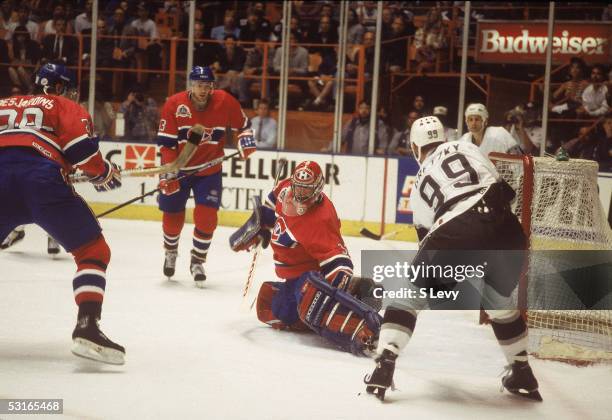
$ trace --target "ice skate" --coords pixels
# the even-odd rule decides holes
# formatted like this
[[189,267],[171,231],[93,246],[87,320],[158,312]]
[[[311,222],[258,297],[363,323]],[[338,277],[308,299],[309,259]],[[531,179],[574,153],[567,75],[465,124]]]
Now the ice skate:
[[120,365],[124,364],[125,348],[111,341],[99,328],[99,320],[90,315],[86,315],[79,318],[72,335],[73,341],[72,353],[80,357],[111,364]]
[[53,238],[50,236],[48,236],[48,246],[47,251],[49,255],[54,255],[59,254],[60,250],[60,246],[58,242]]
[[164,275],[170,279],[175,273],[176,259],[178,254],[176,250],[165,250],[165,259],[164,263],[163,270]]
[[502,385],[511,393],[536,401],[542,401],[542,398],[538,390],[538,383],[528,363],[517,361],[506,367],[506,371],[511,372],[502,378]]
[[206,277],[202,262],[196,258],[192,257],[190,267],[190,271],[193,277],[196,287],[203,288]]
[[0,249],[6,249],[12,246],[21,241],[25,237],[25,233],[23,229],[18,228],[10,232],[0,245]]
[[388,388],[394,389],[393,377],[397,356],[398,355],[389,350],[385,349],[382,354],[376,360],[376,367],[372,374],[365,377],[363,382],[367,385],[366,389],[366,393],[375,395],[380,401],[384,401],[385,393]]

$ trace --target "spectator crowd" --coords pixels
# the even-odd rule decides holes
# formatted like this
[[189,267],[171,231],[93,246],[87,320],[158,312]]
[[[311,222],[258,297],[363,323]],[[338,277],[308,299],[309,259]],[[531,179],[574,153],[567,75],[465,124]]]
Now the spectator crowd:
[[[39,65],[49,61],[62,61],[73,68],[88,67],[91,54],[91,34],[94,24],[98,33],[97,60],[96,93],[96,126],[107,138],[113,134],[113,119],[124,117],[123,134],[128,138],[139,141],[151,141],[155,135],[158,106],[166,97],[154,91],[157,81],[168,65],[170,35],[180,38],[175,58],[177,68],[186,65],[190,1],[107,0],[99,3],[97,22],[93,22],[92,0],[0,0],[0,96],[29,93],[32,88],[32,74]],[[278,106],[283,37],[282,2],[258,1],[231,3],[198,1],[196,3],[193,65],[211,66],[217,79],[217,88],[226,90],[236,97],[245,108],[252,109],[261,148],[276,148],[276,124],[271,115]],[[612,73],[607,63],[587,65],[580,57],[574,57],[554,81],[549,106],[550,121],[547,139],[543,139],[541,99],[519,105],[506,113],[504,127],[528,153],[537,153],[541,148],[554,153],[561,146],[574,156],[599,160],[604,169],[610,160],[610,114]],[[378,7],[376,1],[354,1],[349,5],[345,74],[344,111],[355,109],[355,116],[344,124],[342,132],[343,152],[366,154],[371,112],[377,112],[375,154],[410,155],[409,135],[412,122],[425,115],[436,115],[444,122],[448,139],[455,139],[457,130],[450,122],[455,104],[413,93],[407,107],[392,107],[387,97],[380,97],[378,110],[370,110]],[[454,37],[460,36],[463,2],[418,2],[384,1],[381,18],[381,86],[389,91],[392,74],[408,74],[420,77],[449,70],[449,50]],[[339,2],[292,0],[291,5],[289,52],[289,110],[331,112],[335,109],[338,72]],[[507,3],[508,8],[474,8],[471,20],[521,18],[520,6]],[[599,9],[582,8],[574,18],[610,21],[612,14],[610,5],[602,4]],[[355,95],[356,83],[363,83],[360,96]],[[89,79],[84,72],[79,80]]]

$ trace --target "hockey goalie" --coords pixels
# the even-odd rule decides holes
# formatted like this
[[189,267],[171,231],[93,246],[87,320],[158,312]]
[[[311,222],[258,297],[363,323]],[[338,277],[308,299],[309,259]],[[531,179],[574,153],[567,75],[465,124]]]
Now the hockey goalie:
[[246,223],[230,236],[230,246],[234,251],[249,250],[260,244],[265,248],[270,244],[274,253],[275,273],[284,281],[268,281],[263,283],[258,293],[256,308],[258,319],[276,329],[298,331],[311,330],[330,341],[342,349],[358,355],[367,355],[374,349],[380,328],[381,318],[377,311],[353,295],[349,290],[357,289],[353,276],[353,265],[340,233],[340,222],[333,204],[323,192],[324,178],[320,167],[315,161],[304,161],[297,166],[289,179],[281,181],[267,197],[264,204],[257,200],[253,213]]

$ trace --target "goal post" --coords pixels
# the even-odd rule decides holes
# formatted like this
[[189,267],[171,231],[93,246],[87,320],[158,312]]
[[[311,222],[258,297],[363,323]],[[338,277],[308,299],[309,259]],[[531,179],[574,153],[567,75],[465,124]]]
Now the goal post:
[[541,273],[549,262],[536,251],[551,250],[598,251],[612,250],[612,235],[598,193],[597,180],[598,164],[593,161],[574,159],[567,161],[558,161],[552,158],[524,156],[490,153],[490,157],[501,176],[517,192],[511,209],[519,218],[527,237],[530,251],[528,262],[521,277],[516,298],[519,308],[527,308],[531,298],[544,291],[548,299],[555,299],[561,309],[527,310],[526,315],[529,328],[529,351],[537,357],[565,361],[576,364],[586,364],[603,361],[612,362],[612,310],[573,309],[568,311],[562,308],[574,306],[575,297],[562,279],[548,278],[544,283]]

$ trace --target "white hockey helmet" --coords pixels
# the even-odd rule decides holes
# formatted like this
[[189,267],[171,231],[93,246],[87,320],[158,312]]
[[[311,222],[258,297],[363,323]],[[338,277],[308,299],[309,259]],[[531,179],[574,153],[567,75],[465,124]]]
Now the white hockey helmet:
[[431,144],[442,143],[446,141],[444,127],[440,120],[434,116],[427,116],[416,120],[411,127],[410,132],[410,142],[412,150],[416,157],[417,161],[421,162],[422,153],[421,151],[423,147]]
[[485,105],[478,103],[472,103],[467,106],[467,107],[464,114],[466,121],[467,121],[468,116],[473,115],[477,115],[481,117],[483,121],[483,123],[486,123],[489,117],[489,115]]

